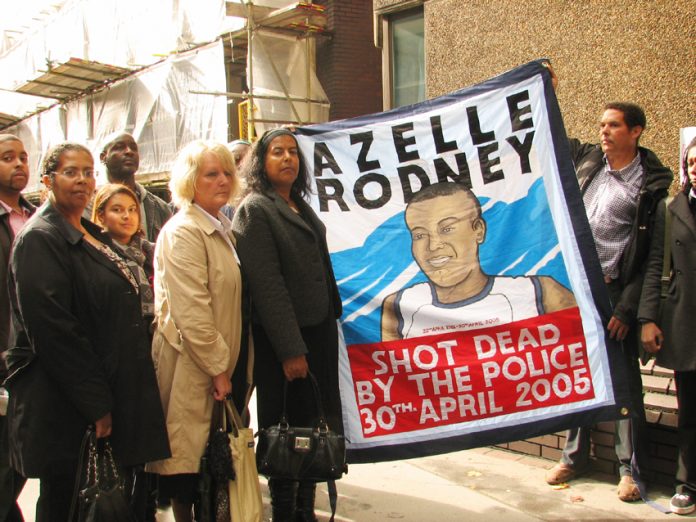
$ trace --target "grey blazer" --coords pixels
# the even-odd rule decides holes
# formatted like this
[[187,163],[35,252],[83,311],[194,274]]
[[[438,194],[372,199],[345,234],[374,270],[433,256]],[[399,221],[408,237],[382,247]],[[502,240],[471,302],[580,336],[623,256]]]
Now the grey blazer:
[[[696,335],[696,295],[694,291],[696,287],[696,222],[689,206],[687,194],[679,193],[665,210],[664,202],[658,205],[653,236],[643,286],[638,316],[643,321],[655,321],[664,333],[664,345],[656,356],[659,365],[679,371],[696,371],[696,351],[693,346]],[[665,211],[672,213],[670,236],[672,271],[667,297],[664,302],[661,318],[658,313],[660,302],[660,282],[663,266],[665,223]]]
[[341,304],[328,252],[325,236],[325,227],[308,204],[299,198],[294,201],[311,225],[294,212],[278,194],[273,192],[265,194],[254,193],[247,195],[235,211],[233,227],[238,240],[237,245],[243,271],[249,283],[253,306],[253,321],[263,326],[280,361],[308,353],[299,328],[320,324],[328,315],[330,299],[337,319],[341,313]]

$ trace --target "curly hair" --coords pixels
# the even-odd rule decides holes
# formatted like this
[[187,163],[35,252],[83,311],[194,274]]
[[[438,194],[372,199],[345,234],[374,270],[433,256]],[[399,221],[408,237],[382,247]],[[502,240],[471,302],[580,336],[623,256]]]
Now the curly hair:
[[93,157],[91,152],[88,148],[81,144],[72,142],[65,142],[50,148],[43,159],[39,173],[42,177],[47,176],[51,179],[53,179],[56,171],[59,169],[64,152],[73,151],[86,152],[92,159]]
[[[295,135],[288,128],[277,128],[265,132],[257,142],[253,144],[246,161],[243,165],[243,175],[247,184],[245,193],[255,192],[256,193],[267,193],[274,190],[265,170],[265,162],[270,144],[276,137],[285,135],[290,136],[297,142]],[[291,188],[291,193],[305,200],[311,192],[310,179],[304,158],[298,148],[299,170],[297,178]]]

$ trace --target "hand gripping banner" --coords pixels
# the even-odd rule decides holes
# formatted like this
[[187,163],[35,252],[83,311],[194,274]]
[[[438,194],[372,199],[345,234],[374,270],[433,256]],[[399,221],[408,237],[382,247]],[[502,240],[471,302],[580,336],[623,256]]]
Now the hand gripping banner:
[[373,115],[297,129],[299,143],[314,181],[313,207],[327,226],[329,248],[344,307],[339,372],[349,461],[368,462],[414,457],[526,438],[627,415],[627,384],[618,356],[621,347],[605,337],[605,326],[612,313],[569,153],[567,139],[548,71],[538,62],[531,62],[480,84],[423,103]]

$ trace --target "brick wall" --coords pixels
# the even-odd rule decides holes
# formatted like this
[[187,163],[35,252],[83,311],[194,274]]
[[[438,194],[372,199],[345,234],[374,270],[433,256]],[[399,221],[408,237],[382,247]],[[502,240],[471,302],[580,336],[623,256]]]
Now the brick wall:
[[[645,395],[644,399],[648,426],[648,456],[646,469],[642,470],[647,480],[669,486],[673,485],[676,468],[678,438],[676,430],[677,422],[677,413],[676,392],[672,371],[656,366],[652,360],[646,365],[641,367]],[[595,426],[591,435],[592,444],[591,469],[618,476],[618,464],[614,448],[614,422],[603,422]],[[513,451],[545,458],[553,461],[557,461],[565,444],[565,432],[502,444],[498,446]]]
[[330,120],[342,119],[382,111],[381,51],[375,47],[373,41],[372,0],[324,0],[315,2],[326,6],[327,20],[327,29],[331,34],[330,38],[317,38],[317,75],[331,103]]

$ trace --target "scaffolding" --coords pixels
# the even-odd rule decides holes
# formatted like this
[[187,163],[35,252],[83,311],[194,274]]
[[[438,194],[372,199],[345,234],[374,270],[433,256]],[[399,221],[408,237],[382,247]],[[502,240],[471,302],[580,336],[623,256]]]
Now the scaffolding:
[[[315,37],[331,37],[326,29],[327,21],[324,7],[309,1],[295,2],[283,8],[275,9],[256,5],[250,0],[242,0],[242,3],[227,2],[227,15],[245,18],[245,27],[225,35],[224,39],[228,45],[226,52],[230,73],[245,77],[246,85],[244,92],[196,92],[202,94],[225,96],[229,102],[237,105],[238,112],[239,138],[253,140],[257,132],[269,127],[284,125],[304,125],[326,121],[330,105],[315,77],[314,43]],[[297,78],[288,76],[278,63],[280,53],[269,50],[269,44],[263,40],[274,37],[302,43],[304,56],[303,86],[291,86],[292,81],[296,82]],[[264,88],[258,83],[265,83],[267,88],[269,78],[273,78],[275,89]],[[256,61],[268,65],[260,73]],[[274,104],[273,109],[264,110],[264,104]],[[258,75],[266,77],[264,82],[259,81]],[[283,117],[279,117],[283,112],[288,113]]]

